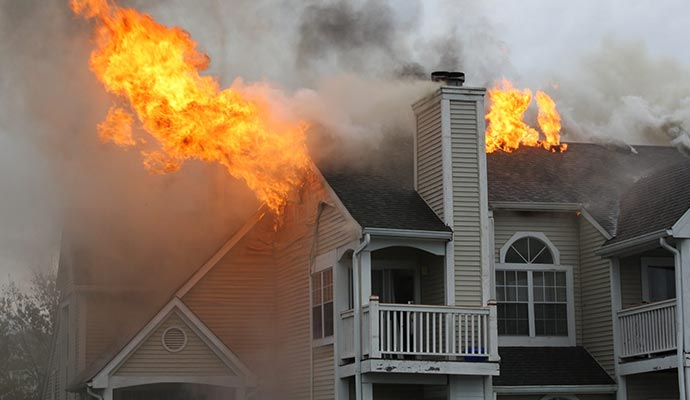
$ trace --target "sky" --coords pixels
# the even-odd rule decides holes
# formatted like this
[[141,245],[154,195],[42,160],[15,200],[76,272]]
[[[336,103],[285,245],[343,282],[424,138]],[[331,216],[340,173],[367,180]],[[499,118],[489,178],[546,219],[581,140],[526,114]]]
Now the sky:
[[[153,2],[132,0],[126,3],[146,11],[164,23],[186,28],[212,60],[209,72],[227,86],[237,78],[271,82],[308,117],[347,136],[379,129],[396,120],[410,121],[409,105],[427,86],[402,81],[393,83],[381,77],[399,73],[409,60],[426,73],[438,67],[464,69],[470,86],[488,85],[504,76],[523,86],[551,89],[565,116],[564,124],[577,139],[592,138],[592,131],[625,143],[663,142],[677,137],[679,130],[649,134],[650,129],[669,125],[687,132],[690,106],[690,45],[686,42],[690,25],[690,2],[679,0],[658,1],[592,0],[575,1],[400,1],[382,2],[361,0],[334,7],[335,2],[203,1],[164,0]],[[160,213],[157,218],[182,214],[192,217],[214,191],[176,203],[167,200],[217,179],[196,166],[193,172],[160,178],[147,177],[132,154],[126,155],[95,140],[95,125],[102,119],[109,100],[88,70],[89,24],[72,17],[66,9],[66,1],[0,0],[0,49],[5,77],[0,79],[0,283],[10,279],[26,280],[34,269],[54,268],[65,208],[116,209],[125,210],[165,201],[171,214]],[[129,179],[135,180],[140,195],[121,197]],[[146,213],[156,206],[141,207],[132,213]],[[196,173],[206,178],[192,182]],[[245,192],[237,201],[248,202]],[[62,41],[57,50],[49,44]],[[337,18],[349,17],[347,25]]]

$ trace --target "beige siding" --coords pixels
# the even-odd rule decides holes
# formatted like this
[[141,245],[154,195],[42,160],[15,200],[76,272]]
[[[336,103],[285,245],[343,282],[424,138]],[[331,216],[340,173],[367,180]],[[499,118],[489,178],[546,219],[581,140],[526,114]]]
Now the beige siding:
[[330,400],[334,399],[334,386],[335,382],[334,369],[334,359],[333,345],[328,345],[324,346],[316,347],[313,350],[313,383],[312,400]]
[[642,302],[642,295],[640,267],[639,257],[630,257],[620,259],[621,291],[621,300],[623,308],[631,306],[638,305]]
[[575,315],[577,344],[582,344],[581,311],[580,280],[581,273],[579,264],[580,260],[579,231],[576,213],[534,212],[517,212],[495,211],[494,215],[495,255],[497,264],[499,262],[500,250],[516,232],[524,231],[541,232],[554,244],[560,252],[561,265],[573,267]]
[[442,219],[444,218],[443,209],[443,177],[441,115],[441,109],[440,102],[437,102],[417,115],[417,143],[416,147],[417,177],[417,190],[420,195],[429,205],[434,212]]
[[184,298],[185,303],[199,316],[266,385],[263,389],[269,396],[287,399],[302,399],[310,397],[312,371],[331,365],[320,373],[319,379],[333,381],[333,354],[319,354],[320,358],[312,365],[311,350],[310,269],[316,256],[356,239],[358,227],[335,207],[327,205],[323,206],[319,219],[319,205],[323,200],[334,203],[318,179],[313,175],[298,195],[289,202],[279,223],[270,214],[262,219]]
[[477,106],[475,101],[450,100],[451,155],[452,159],[453,205],[454,254],[455,266],[455,292],[456,304],[472,306],[481,305],[482,293],[481,227],[480,210],[481,205],[480,198],[479,164],[480,160],[478,138],[478,123]]
[[272,320],[274,309],[273,293],[274,283],[272,276],[275,270],[275,262],[272,255],[272,241],[275,234],[273,230],[274,220],[269,216],[262,219],[184,296],[183,301],[242,361],[251,370],[263,379],[270,381],[273,377],[272,362],[274,349],[270,347],[274,330]]
[[[125,362],[114,374],[121,376],[174,376],[178,375],[211,376],[221,376],[234,375],[208,346],[174,311],[145,341]],[[162,336],[165,330],[170,327],[178,327],[184,331],[187,337],[186,345],[181,351],[173,353],[166,350],[162,343]]]
[[674,370],[646,373],[629,376],[627,380],[628,400],[674,399],[678,399],[679,397],[677,372]]
[[581,285],[580,289],[582,302],[582,344],[607,372],[613,377],[614,374],[613,336],[611,300],[610,261],[597,256],[595,252],[606,240],[601,233],[594,228],[584,217],[579,217],[580,235],[580,247]]

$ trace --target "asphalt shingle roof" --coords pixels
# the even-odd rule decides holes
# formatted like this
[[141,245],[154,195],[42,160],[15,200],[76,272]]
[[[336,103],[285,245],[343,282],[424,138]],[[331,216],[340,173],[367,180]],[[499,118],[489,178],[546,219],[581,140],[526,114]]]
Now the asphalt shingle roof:
[[364,228],[381,228],[432,231],[451,231],[429,207],[425,201],[410,187],[392,178],[363,172],[341,172],[324,172],[324,177],[356,221]]
[[493,379],[494,386],[528,386],[585,385],[607,385],[614,384],[613,380],[585,349],[581,347],[499,347],[499,353],[501,360],[501,374]]
[[654,172],[686,159],[676,148],[664,146],[636,146],[635,151],[625,148],[584,143],[570,143],[567,151],[560,153],[552,153],[539,148],[521,148],[512,153],[496,152],[487,155],[489,202],[534,202],[581,203],[597,222],[612,235],[616,235],[619,212],[619,199],[635,182]]
[[643,234],[671,228],[676,221],[690,208],[690,160],[685,160],[657,171],[651,175],[642,179],[636,183],[621,197],[617,236],[609,243],[620,241],[639,236]]

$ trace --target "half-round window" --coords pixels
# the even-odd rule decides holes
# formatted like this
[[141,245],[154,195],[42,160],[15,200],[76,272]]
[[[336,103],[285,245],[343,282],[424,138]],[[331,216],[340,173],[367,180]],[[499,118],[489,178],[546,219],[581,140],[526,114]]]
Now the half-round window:
[[185,332],[182,328],[175,326],[167,328],[162,335],[162,344],[164,348],[168,351],[173,353],[178,352],[184,349],[186,345],[187,341],[187,336]]
[[505,258],[504,262],[509,263],[536,264],[554,264],[554,256],[547,243],[540,239],[532,236],[527,236],[516,240],[510,245],[505,254]]

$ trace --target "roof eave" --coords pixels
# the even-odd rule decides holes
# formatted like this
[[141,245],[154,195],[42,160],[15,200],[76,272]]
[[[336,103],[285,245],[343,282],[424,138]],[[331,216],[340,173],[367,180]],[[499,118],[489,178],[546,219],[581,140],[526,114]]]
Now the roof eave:
[[369,234],[372,236],[377,236],[402,238],[428,239],[433,240],[443,240],[447,241],[452,240],[453,235],[452,231],[440,231],[418,230],[398,229],[365,227],[362,232],[362,234]]
[[642,246],[647,245],[651,245],[657,243],[659,238],[672,236],[672,231],[665,229],[658,230],[614,243],[604,245],[599,249],[595,251],[596,255],[604,257],[610,257],[624,254],[629,252],[634,249],[638,249]]

